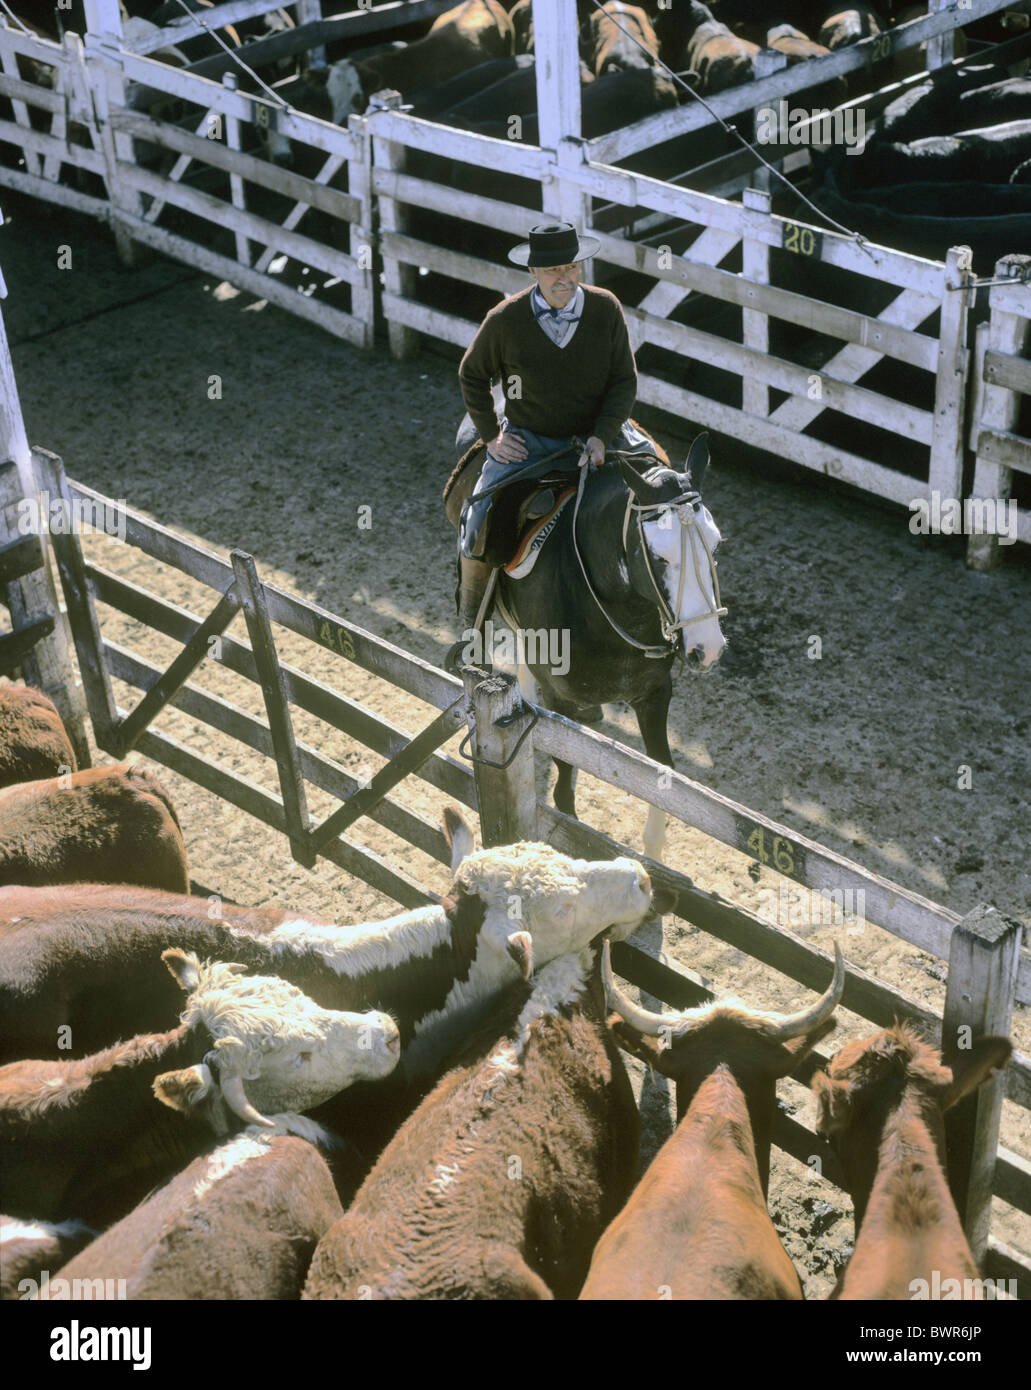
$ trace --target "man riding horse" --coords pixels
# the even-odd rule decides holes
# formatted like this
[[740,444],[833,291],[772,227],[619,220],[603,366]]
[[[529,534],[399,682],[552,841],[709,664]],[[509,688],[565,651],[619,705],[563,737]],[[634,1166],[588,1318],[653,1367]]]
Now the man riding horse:
[[[485,465],[462,520],[459,631],[464,635],[448,652],[445,665],[453,670],[476,622],[492,571],[483,558],[485,525],[492,498],[475,498],[510,475],[571,445],[573,438],[582,440],[591,465],[598,468],[605,462],[606,446],[641,447],[647,440],[628,420],[637,391],[637,373],[623,309],[612,292],[582,284],[582,263],[601,245],[594,237],[580,237],[572,224],[561,222],[533,227],[528,240],[509,252],[511,262],[529,269],[535,283],[489,311],[458,368],[464,404],[480,439],[488,444]],[[506,412],[499,422],[491,391],[492,380],[501,377]]]

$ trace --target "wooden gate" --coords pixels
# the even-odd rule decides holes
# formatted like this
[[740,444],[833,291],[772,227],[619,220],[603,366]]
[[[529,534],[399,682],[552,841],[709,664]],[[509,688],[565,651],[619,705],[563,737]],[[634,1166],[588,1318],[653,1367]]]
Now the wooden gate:
[[[85,507],[94,515],[116,515],[127,545],[194,578],[213,591],[214,603],[204,618],[85,560],[79,534],[73,526],[52,537],[96,743],[117,758],[135,748],[287,836],[294,859],[309,867],[321,855],[409,908],[435,900],[408,873],[341,834],[358,816],[368,816],[435,859],[448,863],[450,851],[440,828],[387,795],[402,778],[414,774],[465,804],[476,805],[475,776],[456,759],[436,752],[467,720],[467,703],[461,685],[451,677],[328,612],[260,580],[252,556],[235,550],[228,561],[66,478],[60,458],[36,448],[33,458],[40,487],[61,502],[68,517]],[[272,625],[280,625],[438,708],[437,716],[415,737],[279,659]],[[182,742],[151,726],[169,704],[276,762],[280,794],[276,797],[254,782],[200,757]],[[308,712],[388,760],[370,779],[359,780],[294,734],[291,705]],[[179,655],[163,670],[104,636],[96,610],[100,601],[183,644]],[[260,686],[267,722],[189,681],[204,661],[215,661]],[[314,824],[307,803],[306,782],[343,802],[322,824]],[[111,680],[118,679],[145,692],[132,710],[117,705]],[[244,614],[249,642],[240,641],[224,632],[239,611]]]

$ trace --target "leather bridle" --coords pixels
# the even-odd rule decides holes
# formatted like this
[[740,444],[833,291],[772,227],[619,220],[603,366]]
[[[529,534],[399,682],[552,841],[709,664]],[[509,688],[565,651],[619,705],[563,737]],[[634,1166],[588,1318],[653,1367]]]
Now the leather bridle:
[[[654,660],[673,656],[683,644],[683,630],[692,623],[725,616],[728,610],[721,605],[716,565],[713,554],[697,521],[701,500],[698,492],[690,490],[671,499],[652,503],[638,503],[632,491],[628,498],[622,525],[622,550],[629,567],[628,536],[631,519],[636,517],[638,537],[646,569],[660,614],[660,628],[664,640],[662,644],[642,643],[625,631],[607,610],[591,583],[577,540],[577,521],[589,465],[584,455],[579,464],[580,474],[572,521],[573,547],[585,585],[608,624],[624,642]],[[672,609],[654,573],[644,528],[645,521],[656,517],[676,507],[681,526],[681,553],[676,607]],[[705,613],[686,619],[678,618],[684,587],[689,545],[696,580],[701,594],[705,593],[699,562],[698,545],[702,549],[712,582],[714,602]],[[620,457],[637,462],[641,456],[608,449],[605,457]]]

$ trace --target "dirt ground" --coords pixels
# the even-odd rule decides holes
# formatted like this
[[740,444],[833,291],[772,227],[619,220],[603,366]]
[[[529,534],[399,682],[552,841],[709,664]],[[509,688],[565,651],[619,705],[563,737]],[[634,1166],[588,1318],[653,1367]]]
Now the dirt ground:
[[[236,546],[253,553],[261,574],[435,664],[453,638],[453,537],[439,502],[461,408],[453,354],[442,348],[396,364],[382,345],[368,355],[177,265],[153,261],[131,272],[119,268],[109,238],[92,223],[6,197],[0,256],[10,295],[3,305],[30,441],[62,455],[71,476],[225,555]],[[962,540],[910,535],[908,512],[819,484],[798,469],[745,467],[729,446],[715,452],[705,498],[723,533],[719,570],[732,658],[704,679],[679,674],[669,724],[678,767],[689,776],[961,914],[984,902],[1031,925],[1029,713],[1031,553],[1014,545],[990,576],[967,571]],[[390,914],[392,902],[324,862],[311,872],[292,863],[283,839],[170,772],[161,772],[179,807],[196,881],[248,904],[279,902],[348,922]],[[844,1194],[779,1152],[771,1173],[771,1211],[812,1299],[827,1295],[853,1244],[851,1205]],[[792,981],[676,918],[642,941],[757,1006],[787,1008],[809,997]],[[839,935],[850,961],[941,1011],[945,966],[875,925],[845,935],[837,923],[798,924],[796,901],[785,902],[781,920],[825,951]],[[670,826],[665,859],[706,889],[760,911],[776,875],[750,876],[748,857],[680,824]],[[432,717],[428,707],[289,633],[278,633],[285,658],[414,732]],[[121,575],[204,614],[214,602],[197,584],[116,542],[91,536],[87,551]],[[207,758],[276,791],[273,765],[173,710],[158,725]],[[578,809],[583,819],[639,848],[645,809],[581,776]],[[446,869],[367,821],[353,835],[440,892]],[[361,778],[380,760],[312,719],[298,717],[298,736]],[[104,632],[156,664],[168,664],[176,645],[103,608]],[[666,1085],[639,1072],[647,1158],[673,1129]],[[209,662],[197,683],[260,714],[258,689]],[[992,1230],[1031,1253],[1031,1220],[996,1201]],[[1003,1144],[1031,1158],[1029,1114],[1005,1104]],[[445,798],[412,778],[396,795],[433,818]],[[640,746],[630,711],[608,707],[602,731]],[[682,458],[693,429],[653,418],[660,439]],[[781,1102],[801,1119],[812,1119],[808,1090],[787,1081]],[[831,1049],[871,1026],[844,1012]],[[1031,1044],[1028,1009],[1019,1006],[1013,1034],[1025,1052]],[[57,270],[58,246],[72,247],[72,269]],[[316,816],[332,809],[328,797],[311,794]],[[358,527],[362,507],[371,507],[371,530]],[[542,792],[552,770],[539,760]],[[136,694],[116,686],[123,706]]]

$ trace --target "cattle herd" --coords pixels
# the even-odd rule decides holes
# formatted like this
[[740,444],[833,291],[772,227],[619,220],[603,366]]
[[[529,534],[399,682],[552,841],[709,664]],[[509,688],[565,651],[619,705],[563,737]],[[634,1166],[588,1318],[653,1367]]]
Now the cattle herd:
[[[576,861],[543,844],[526,842],[479,850],[457,809],[444,810],[453,882],[439,904],[352,926],[190,895],[182,833],[171,801],[151,774],[128,766],[80,771],[53,704],[36,690],[0,685],[0,986],[0,1263],[4,1298],[259,1299],[802,1299],[804,1290],[766,1209],[776,1088],[832,1029],[846,974],[839,948],[825,995],[789,1016],[726,1000],[682,1013],[654,1014],[630,998],[612,976],[609,941],[624,939],[666,905],[637,861]],[[814,1080],[819,1128],[836,1148],[856,1207],[856,1249],[834,1293],[842,1299],[911,1299],[916,1280],[979,1279],[946,1181],[943,1112],[1007,1062],[1008,1039],[982,1037],[949,1069],[908,1024],[848,1044]],[[637,1184],[639,1118],[621,1049],[675,1082],[678,1126]]]

